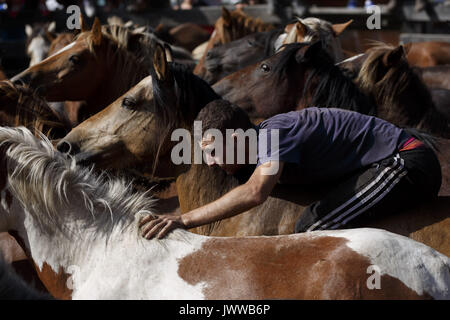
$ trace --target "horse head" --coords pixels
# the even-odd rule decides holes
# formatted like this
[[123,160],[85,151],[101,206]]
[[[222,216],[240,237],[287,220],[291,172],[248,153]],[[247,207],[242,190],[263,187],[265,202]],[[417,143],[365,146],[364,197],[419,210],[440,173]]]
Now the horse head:
[[11,81],[18,84],[26,84],[36,89],[50,101],[77,100],[81,100],[95,92],[101,84],[102,74],[107,71],[103,60],[98,58],[98,51],[104,49],[104,44],[100,22],[96,19],[90,31],[81,33],[76,40],[53,55],[45,59],[39,63],[29,68],[12,78]]
[[[150,75],[144,79],[105,109],[85,121],[71,131],[57,146],[58,150],[74,154],[78,163],[87,164],[94,163],[101,167],[118,169],[139,168],[144,172],[161,176],[173,176],[173,171],[167,170],[164,165],[173,168],[170,159],[170,152],[171,148],[170,133],[177,128],[190,128],[199,110],[210,101],[219,98],[205,82],[188,71],[186,67],[167,61],[166,51],[159,43],[155,49],[153,56],[153,67]],[[168,161],[160,161],[163,157]]]

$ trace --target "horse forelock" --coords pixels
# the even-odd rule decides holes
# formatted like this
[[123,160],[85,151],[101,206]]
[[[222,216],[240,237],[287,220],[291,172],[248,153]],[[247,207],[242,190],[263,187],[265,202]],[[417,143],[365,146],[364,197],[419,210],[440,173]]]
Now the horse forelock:
[[[136,215],[152,213],[154,200],[145,193],[139,192],[132,192],[131,184],[123,179],[114,179],[105,174],[93,174],[93,168],[85,168],[76,166],[75,160],[55,151],[51,143],[45,136],[41,135],[41,139],[34,137],[29,130],[23,127],[14,128],[0,127],[0,145],[5,147],[5,155],[7,163],[8,186],[16,198],[27,212],[32,215],[43,231],[51,234],[57,230],[68,236],[81,232],[90,226],[97,226],[100,233],[109,235],[115,227],[125,228],[134,221]],[[76,214],[76,218],[82,221],[81,225],[68,227],[67,222],[71,214]]]

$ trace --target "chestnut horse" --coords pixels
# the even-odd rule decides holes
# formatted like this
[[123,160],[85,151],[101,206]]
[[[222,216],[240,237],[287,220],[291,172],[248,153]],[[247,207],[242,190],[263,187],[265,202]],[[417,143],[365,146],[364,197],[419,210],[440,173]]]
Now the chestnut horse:
[[407,58],[409,63],[414,66],[423,67],[427,67],[441,65],[446,65],[450,64],[450,42],[435,42],[420,42],[408,43],[404,45],[407,52]]
[[203,78],[205,71],[204,65],[207,53],[212,48],[218,45],[222,45],[241,38],[247,35],[257,32],[269,31],[274,29],[273,25],[264,23],[259,19],[255,19],[248,16],[240,9],[235,10],[231,12],[224,7],[222,7],[222,16],[216,21],[214,31],[209,39],[205,49],[201,58],[194,70],[194,74],[195,74]]
[[[191,128],[197,113],[208,101],[194,101],[202,96],[210,96],[210,100],[217,97],[205,82],[165,61],[163,50],[159,49],[154,54],[163,56],[154,58],[156,72],[154,77],[149,76],[103,111],[87,120],[72,130],[57,146],[60,151],[73,153],[78,163],[87,164],[94,163],[101,168],[129,169],[134,168],[144,174],[161,177],[168,176],[177,176],[177,188],[181,211],[186,212],[215,200],[233,188],[246,181],[246,176],[227,176],[221,169],[208,167],[204,165],[175,165],[171,160],[171,149],[174,144],[169,135],[177,128]],[[300,187],[278,185],[267,200],[261,205],[240,215],[192,230],[203,235],[223,236],[268,235],[288,234],[293,232],[295,223],[306,206],[319,199],[331,186],[323,186],[323,190],[306,190]],[[448,208],[450,198],[440,198],[436,202],[425,204],[413,210],[398,213],[392,217],[376,217],[371,223],[378,223],[381,228],[395,231],[421,241],[443,253],[450,255],[450,247],[446,239],[450,230],[450,220]],[[200,96],[195,92],[204,92]]]
[[[139,233],[138,223],[142,215],[153,214],[154,201],[144,193],[132,193],[128,183],[103,176],[94,175],[91,170],[75,166],[74,161],[55,151],[49,141],[38,140],[26,129],[0,128],[1,160],[4,169],[1,174],[2,205],[0,209],[0,231],[11,230],[32,260],[41,279],[54,297],[62,299],[380,299],[450,299],[450,259],[431,248],[407,238],[377,229],[355,229],[335,231],[319,231],[295,235],[271,237],[216,238],[197,235],[177,229],[164,239],[144,240]],[[379,269],[378,289],[374,291],[367,272],[374,266]]]
[[14,82],[27,84],[36,89],[50,101],[63,101],[70,100],[75,101],[86,100],[86,105],[81,112],[81,118],[86,118],[98,112],[108,105],[147,75],[150,66],[148,56],[152,49],[149,43],[150,39],[143,34],[134,34],[126,28],[117,26],[109,26],[102,29],[99,20],[96,19],[91,30],[82,32],[75,41],[33,67],[29,68],[11,79]]

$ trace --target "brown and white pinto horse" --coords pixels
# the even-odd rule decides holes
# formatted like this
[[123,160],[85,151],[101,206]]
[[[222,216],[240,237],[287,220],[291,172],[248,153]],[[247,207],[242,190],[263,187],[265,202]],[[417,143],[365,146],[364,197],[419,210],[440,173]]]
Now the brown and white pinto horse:
[[269,31],[275,28],[273,25],[264,23],[259,19],[255,19],[248,16],[240,9],[229,12],[225,7],[222,7],[222,16],[216,21],[214,30],[208,42],[201,58],[194,70],[194,74],[195,74],[203,78],[205,70],[204,64],[207,53],[210,49],[217,45],[222,45],[238,39],[250,34],[257,32]]
[[[58,145],[59,150],[65,152],[71,151],[79,163],[89,164],[93,163],[102,168],[128,169],[132,168],[144,175],[177,177],[177,188],[181,212],[187,212],[217,199],[233,188],[246,181],[246,177],[226,175],[221,169],[208,167],[204,165],[175,165],[171,160],[171,149],[174,144],[169,135],[177,128],[192,128],[194,119],[206,101],[198,101],[199,97],[208,95],[212,99],[216,99],[209,86],[203,81],[166,63],[164,57],[155,58],[155,69],[159,70],[153,79],[150,75],[103,111],[87,120],[72,130]],[[327,190],[306,190],[300,187],[278,185],[263,204],[237,216],[195,229],[199,234],[220,236],[269,235],[289,234],[293,232],[295,223],[307,205],[320,198]],[[449,198],[440,198],[437,202],[426,204],[411,211],[399,213],[389,218],[375,216],[372,222],[368,221],[367,226],[374,222],[384,229],[392,230],[421,241],[443,253],[450,255],[450,246],[445,239],[449,237],[450,225]],[[163,49],[155,52],[163,55]],[[195,92],[204,92],[200,96]],[[322,186],[326,189],[334,186]]]
[[[357,229],[313,232],[288,236],[235,238],[212,238],[193,234],[183,230],[176,230],[164,239],[144,240],[138,231],[138,221],[143,214],[152,214],[154,201],[143,193],[132,193],[126,182],[95,175],[88,169],[77,167],[72,160],[55,151],[49,141],[38,140],[26,129],[0,128],[1,160],[2,164],[1,183],[0,231],[12,230],[35,265],[41,279],[54,297],[64,299],[382,299],[450,299],[450,259],[430,248],[407,238],[378,229]],[[375,267],[379,273],[379,289],[373,290],[368,272]]]
[[152,48],[145,43],[148,39],[142,34],[135,34],[126,28],[117,26],[109,26],[102,29],[100,22],[96,19],[90,31],[82,32],[75,41],[48,58],[12,78],[11,82],[24,83],[34,88],[49,101],[64,101],[68,100],[77,101],[84,100],[88,104],[82,111],[82,118],[86,118],[101,110],[147,75],[150,65],[147,57]]

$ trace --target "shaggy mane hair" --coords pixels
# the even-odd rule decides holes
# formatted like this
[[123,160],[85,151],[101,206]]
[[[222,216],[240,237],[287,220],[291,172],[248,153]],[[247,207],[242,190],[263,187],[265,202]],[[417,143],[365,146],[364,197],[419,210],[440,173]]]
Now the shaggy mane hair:
[[[113,179],[105,173],[95,174],[92,169],[76,166],[75,159],[55,151],[51,143],[45,136],[41,135],[41,140],[32,135],[30,131],[23,127],[14,128],[0,127],[0,150],[4,152],[8,178],[8,185],[14,196],[28,212],[32,215],[43,231],[52,234],[58,229],[67,236],[86,231],[87,228],[95,227],[94,237],[99,232],[107,236],[117,227],[124,229],[136,220],[136,215],[151,214],[155,200],[149,197],[146,192],[133,192],[131,184],[123,179]],[[70,215],[77,210],[76,218],[81,220],[74,225]]]

